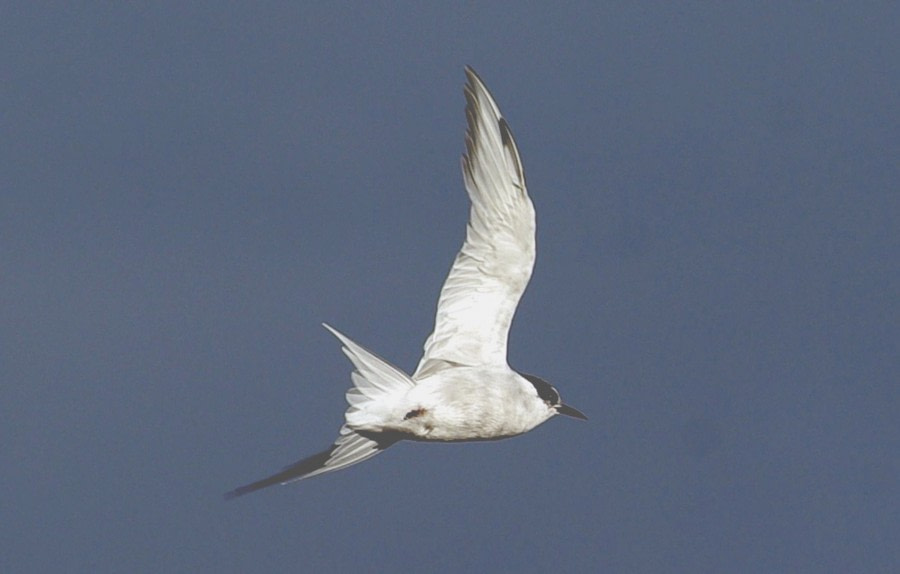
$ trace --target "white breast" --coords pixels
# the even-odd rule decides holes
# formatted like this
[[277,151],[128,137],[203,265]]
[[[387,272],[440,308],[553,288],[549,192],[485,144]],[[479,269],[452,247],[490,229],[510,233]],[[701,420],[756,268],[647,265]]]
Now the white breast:
[[542,401],[538,400],[532,386],[510,369],[488,369],[469,367],[458,367],[444,370],[419,382],[405,394],[403,418],[400,422],[402,430],[409,432],[423,440],[447,441],[462,440],[486,440],[512,436],[527,432],[553,415]]

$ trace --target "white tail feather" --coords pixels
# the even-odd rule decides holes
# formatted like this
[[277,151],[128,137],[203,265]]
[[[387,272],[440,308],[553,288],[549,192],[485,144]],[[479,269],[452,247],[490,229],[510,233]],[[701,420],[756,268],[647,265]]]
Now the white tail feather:
[[415,385],[414,381],[406,374],[348,338],[328,324],[322,324],[343,343],[343,351],[357,369],[350,375],[354,386],[347,391],[346,397],[349,407],[345,414],[347,431],[362,430],[374,432],[381,432],[380,424],[390,413],[390,406],[395,403],[391,398],[401,396]]

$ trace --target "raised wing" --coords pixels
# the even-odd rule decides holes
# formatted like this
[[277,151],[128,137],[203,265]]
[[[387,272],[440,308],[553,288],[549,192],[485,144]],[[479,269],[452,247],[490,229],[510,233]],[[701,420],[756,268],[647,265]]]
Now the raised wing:
[[423,356],[412,379],[422,379],[448,366],[505,366],[508,332],[518,303],[531,276],[535,257],[535,217],[533,205],[527,193],[523,169],[517,148],[509,128],[484,84],[472,69],[466,67],[468,81],[465,87],[467,124],[466,151],[462,158],[462,171],[471,206],[465,241],[442,288],[438,304],[434,329],[426,341]]

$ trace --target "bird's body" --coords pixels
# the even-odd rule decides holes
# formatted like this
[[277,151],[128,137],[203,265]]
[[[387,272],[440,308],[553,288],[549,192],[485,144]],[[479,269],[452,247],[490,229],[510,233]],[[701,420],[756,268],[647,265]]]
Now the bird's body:
[[371,414],[352,418],[355,429],[373,432],[393,431],[407,435],[411,440],[432,441],[468,441],[506,438],[529,431],[552,415],[548,410],[541,411],[531,408],[534,392],[533,386],[512,370],[459,367],[438,373],[420,381],[405,393],[399,394],[394,402]]
[[343,345],[343,350],[356,369],[351,375],[354,386],[345,394],[349,405],[339,436],[330,449],[302,460],[269,477],[241,487],[225,495],[231,498],[275,484],[282,484],[350,466],[373,456],[400,440],[457,442],[501,439],[525,433],[557,414],[586,419],[579,411],[562,403],[556,390],[544,380],[512,370],[506,362],[507,338],[514,312],[530,278],[535,260],[535,213],[526,189],[521,161],[513,137],[494,100],[474,71],[467,67],[466,112],[468,126],[462,168],[465,184],[472,204],[466,238],[440,293],[434,330],[425,342],[423,358],[411,377],[325,324]]

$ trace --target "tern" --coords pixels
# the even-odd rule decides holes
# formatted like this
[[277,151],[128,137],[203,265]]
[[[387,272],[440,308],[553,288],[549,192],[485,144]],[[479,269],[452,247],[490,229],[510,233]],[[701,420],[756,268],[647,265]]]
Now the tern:
[[471,204],[465,239],[440,293],[433,331],[426,340],[423,355],[412,377],[346,337],[328,324],[323,325],[343,344],[343,351],[355,368],[346,398],[349,405],[338,437],[329,449],[299,461],[273,475],[237,488],[224,496],[229,499],[277,484],[284,484],[349,467],[370,458],[401,440],[453,442],[503,439],[528,432],[557,414],[587,420],[582,412],[563,403],[557,390],[542,378],[512,370],[507,363],[507,339],[514,313],[532,274],[535,257],[535,211],[527,190],[520,156],[508,124],[480,77],[466,66],[466,149],[461,161],[464,182]]

